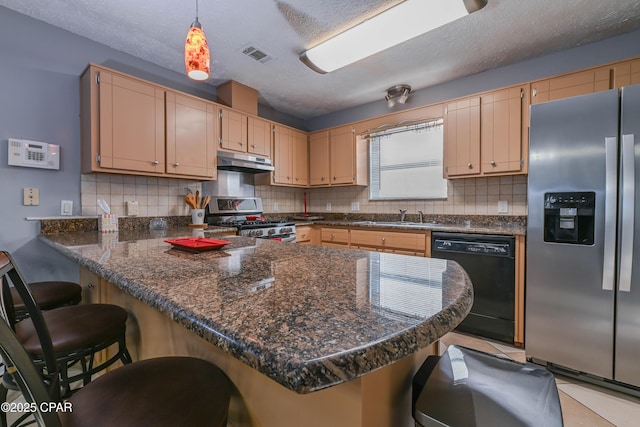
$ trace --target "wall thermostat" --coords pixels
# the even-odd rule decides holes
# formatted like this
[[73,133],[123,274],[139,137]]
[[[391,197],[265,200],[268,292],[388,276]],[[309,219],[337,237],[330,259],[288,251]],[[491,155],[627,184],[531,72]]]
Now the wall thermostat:
[[54,144],[50,144],[42,142],[9,138],[8,141],[8,165],[25,167],[29,167],[60,170],[60,147]]

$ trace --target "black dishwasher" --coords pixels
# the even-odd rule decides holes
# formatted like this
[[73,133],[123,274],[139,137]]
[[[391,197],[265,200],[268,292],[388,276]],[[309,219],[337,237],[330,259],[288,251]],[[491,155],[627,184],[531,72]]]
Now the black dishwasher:
[[514,335],[515,301],[515,238],[511,236],[434,232],[432,236],[431,257],[453,260],[459,263],[470,277],[474,290],[474,301],[471,311],[456,329],[460,331],[498,340],[513,344]]

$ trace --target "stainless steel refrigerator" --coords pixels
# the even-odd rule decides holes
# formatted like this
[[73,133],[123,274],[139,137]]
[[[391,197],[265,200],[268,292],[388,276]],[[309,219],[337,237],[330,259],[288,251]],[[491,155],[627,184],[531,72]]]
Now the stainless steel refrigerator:
[[531,106],[526,266],[525,350],[528,358],[535,362],[611,385],[621,384],[636,395],[640,384],[640,233],[640,89],[640,84]]

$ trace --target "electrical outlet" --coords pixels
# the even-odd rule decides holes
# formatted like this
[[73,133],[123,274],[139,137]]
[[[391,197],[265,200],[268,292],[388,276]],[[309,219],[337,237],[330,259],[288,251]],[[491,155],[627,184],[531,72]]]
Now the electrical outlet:
[[273,204],[273,211],[276,212],[278,211],[278,204],[279,203],[275,202]]
[[326,202],[326,211],[331,211],[332,208],[331,203],[332,202]]
[[504,200],[499,200],[498,203],[498,213],[508,213],[508,201]]
[[39,189],[37,188],[24,188],[23,191],[23,205],[27,206],[32,205],[39,205]]
[[354,211],[358,211],[360,210],[359,203],[360,202],[352,202],[351,206],[351,210]]
[[139,213],[139,202],[137,201],[126,201],[126,211],[128,216],[137,216]]
[[73,207],[73,201],[67,200],[61,200],[61,215],[64,216],[70,216],[72,215]]

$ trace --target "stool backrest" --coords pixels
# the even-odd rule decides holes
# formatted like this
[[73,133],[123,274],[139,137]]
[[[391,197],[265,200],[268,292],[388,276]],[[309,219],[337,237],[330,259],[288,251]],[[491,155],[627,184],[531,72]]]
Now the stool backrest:
[[60,421],[55,411],[48,411],[49,405],[52,399],[42,379],[41,375],[36,369],[31,358],[27,353],[7,323],[0,321],[0,354],[7,370],[18,385],[26,402],[36,410],[31,413],[41,427],[60,427]]
[[29,315],[28,321],[32,321],[38,337],[43,354],[43,360],[46,373],[41,375],[41,381],[45,381],[49,386],[49,398],[57,402],[60,398],[59,374],[50,334],[41,311],[37,305],[25,281],[20,273],[17,269],[11,255],[5,251],[0,251],[0,274],[2,277],[2,291],[0,294],[0,312],[3,322],[0,322],[8,327],[11,332],[14,328],[13,303],[9,287],[11,282],[23,301]]

